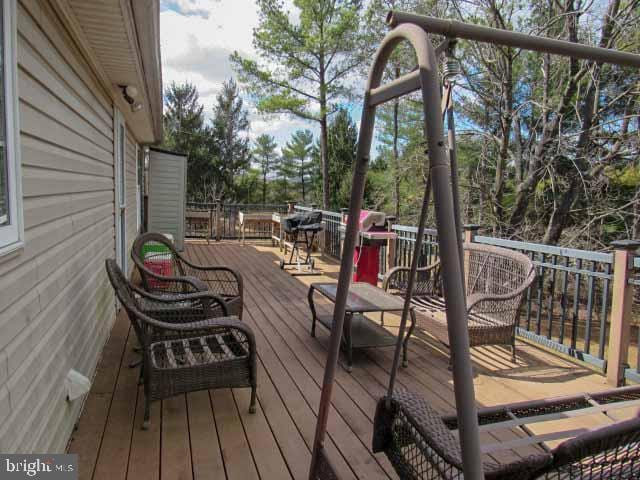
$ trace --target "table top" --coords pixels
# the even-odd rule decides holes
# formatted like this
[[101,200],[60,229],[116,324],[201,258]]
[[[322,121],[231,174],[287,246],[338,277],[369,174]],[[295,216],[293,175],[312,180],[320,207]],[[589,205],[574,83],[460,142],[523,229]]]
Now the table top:
[[[356,282],[351,284],[347,298],[346,311],[354,313],[375,312],[385,312],[402,311],[404,304],[404,300],[398,296],[392,295],[377,287],[365,282]],[[314,283],[310,286],[332,301],[335,301],[337,290],[337,283]]]

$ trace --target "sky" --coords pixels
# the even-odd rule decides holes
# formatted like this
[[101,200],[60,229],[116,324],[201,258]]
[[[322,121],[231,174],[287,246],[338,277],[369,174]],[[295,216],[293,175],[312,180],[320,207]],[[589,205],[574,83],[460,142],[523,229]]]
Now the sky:
[[[165,88],[173,81],[180,82],[189,81],[197,87],[207,118],[211,117],[215,98],[225,80],[235,76],[228,57],[235,49],[244,55],[255,56],[255,51],[252,45],[252,30],[259,23],[255,0],[161,0],[161,10],[160,17],[163,81]],[[283,115],[259,115],[248,100],[244,100],[250,115],[251,129],[249,136],[253,139],[263,133],[272,134],[280,145],[284,145],[294,131],[301,129],[309,129],[316,133],[318,129],[314,123]]]

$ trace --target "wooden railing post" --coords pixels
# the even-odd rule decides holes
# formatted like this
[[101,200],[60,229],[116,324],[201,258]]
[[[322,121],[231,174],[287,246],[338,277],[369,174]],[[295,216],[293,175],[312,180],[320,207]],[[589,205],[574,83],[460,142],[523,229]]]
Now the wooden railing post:
[[[468,224],[463,226],[464,235],[463,240],[464,243],[473,243],[478,231],[481,229],[481,226],[476,224]],[[470,255],[468,251],[463,252],[463,267],[466,273],[469,269],[469,265]]]
[[222,220],[221,216],[222,212],[222,203],[221,199],[216,199],[215,202],[215,214],[216,236],[216,241],[220,242],[221,236],[221,228]]
[[467,243],[472,243],[477,233],[481,228],[481,226],[480,225],[472,224],[468,224],[463,226],[464,232],[464,242]]
[[640,241],[630,240],[613,241],[614,253],[613,292],[612,301],[606,373],[608,383],[614,386],[624,385],[624,371],[628,366],[628,354],[630,339],[633,297],[633,286],[629,285],[629,280],[632,274],[635,252],[640,245]]
[[287,214],[291,214],[295,213],[295,207],[296,203],[295,201],[291,201],[287,203]]

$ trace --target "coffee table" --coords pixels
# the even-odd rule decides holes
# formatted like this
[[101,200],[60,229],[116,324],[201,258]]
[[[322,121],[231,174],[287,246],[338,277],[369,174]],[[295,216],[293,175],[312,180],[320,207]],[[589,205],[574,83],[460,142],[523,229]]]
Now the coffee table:
[[[343,346],[346,350],[348,362],[347,369],[350,373],[352,369],[352,353],[354,348],[366,348],[396,346],[397,336],[376,322],[365,316],[364,313],[381,312],[402,312],[404,305],[404,300],[368,283],[357,282],[351,284],[347,299],[343,332]],[[316,292],[335,303],[337,288],[337,283],[314,283],[309,286],[308,300],[312,315],[311,337],[315,337],[316,321],[331,331],[333,324],[333,314],[326,315],[317,313],[314,302],[314,293]],[[410,326],[403,341],[403,366],[407,367],[407,344],[415,326],[415,313],[412,306],[410,310]]]

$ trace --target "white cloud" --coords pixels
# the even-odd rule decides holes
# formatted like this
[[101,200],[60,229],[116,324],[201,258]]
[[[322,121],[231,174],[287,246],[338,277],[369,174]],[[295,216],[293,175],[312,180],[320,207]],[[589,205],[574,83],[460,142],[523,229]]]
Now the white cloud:
[[[258,13],[254,0],[161,0],[161,42],[163,69],[163,79],[166,88],[172,81],[179,82],[189,81],[197,87],[208,118],[211,116],[215,98],[225,80],[235,75],[228,57],[235,49],[245,55],[254,55],[255,51],[252,44],[252,33],[258,22]],[[250,138],[254,138],[263,133],[267,133],[274,136],[280,145],[284,145],[294,131],[300,129],[310,129],[315,132],[317,128],[314,123],[283,115],[259,115],[246,99],[245,104],[250,111],[251,127]]]

